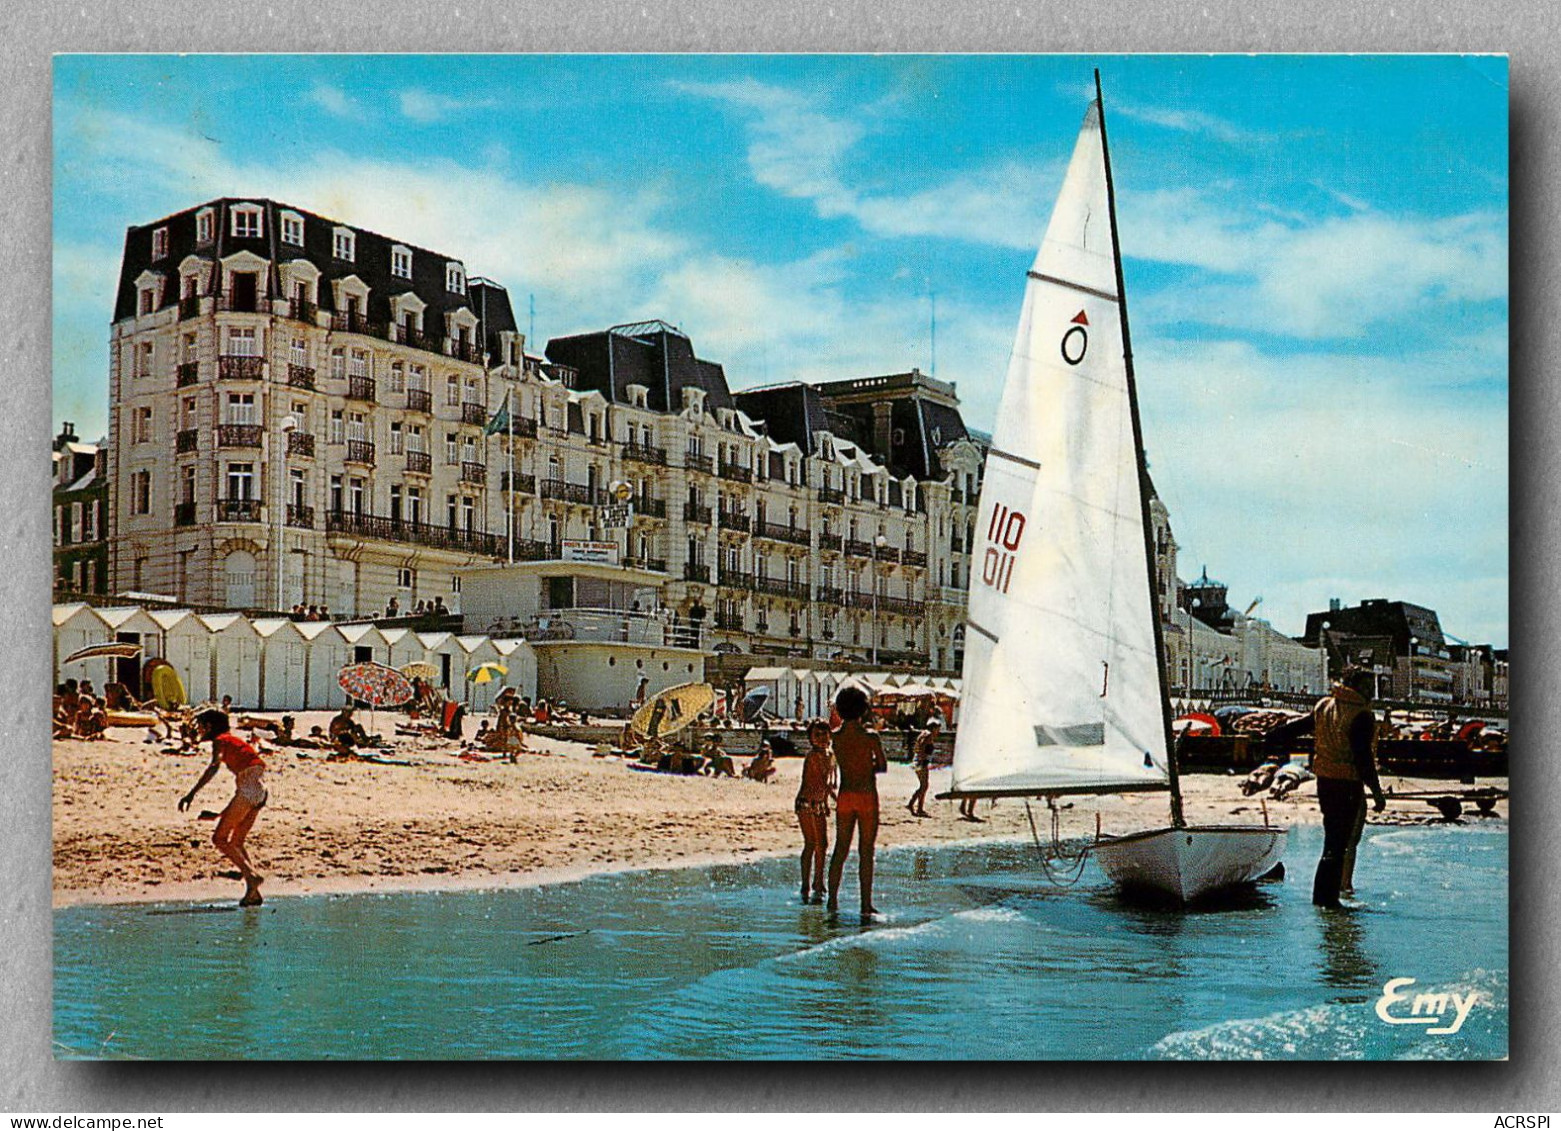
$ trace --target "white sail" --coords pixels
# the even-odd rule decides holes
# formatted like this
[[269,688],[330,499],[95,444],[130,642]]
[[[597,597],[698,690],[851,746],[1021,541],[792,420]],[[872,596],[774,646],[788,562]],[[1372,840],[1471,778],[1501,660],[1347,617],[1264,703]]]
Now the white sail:
[[1091,104],[1030,277],[981,491],[969,589],[961,717],[953,765],[953,791],[964,794],[1094,792],[1163,787],[1168,781],[1165,730],[1137,453],[1117,292],[1114,245],[1098,103]]

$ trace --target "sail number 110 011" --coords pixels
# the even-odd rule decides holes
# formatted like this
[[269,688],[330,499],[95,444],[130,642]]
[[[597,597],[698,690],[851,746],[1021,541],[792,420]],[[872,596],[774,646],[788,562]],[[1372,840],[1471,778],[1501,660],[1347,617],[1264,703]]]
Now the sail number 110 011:
[[994,505],[987,533],[987,544],[982,567],[982,582],[1000,592],[1007,593],[1011,579],[1017,550],[1022,539],[1027,521],[1024,514],[1000,504]]

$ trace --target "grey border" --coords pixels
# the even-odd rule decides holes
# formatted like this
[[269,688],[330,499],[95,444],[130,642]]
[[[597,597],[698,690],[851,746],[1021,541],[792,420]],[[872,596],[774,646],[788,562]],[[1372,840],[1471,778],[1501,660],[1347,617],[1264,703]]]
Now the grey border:
[[148,1065],[55,1063],[50,1056],[50,780],[45,687],[25,658],[49,655],[49,529],[45,449],[51,429],[49,347],[51,53],[63,51],[1083,51],[1512,51],[1513,563],[1516,724],[1529,759],[1550,756],[1543,735],[1561,733],[1561,701],[1540,691],[1556,664],[1556,611],[1549,596],[1556,552],[1557,411],[1545,385],[1557,359],[1556,221],[1542,194],[1558,178],[1556,20],[1538,1],[1492,8],[1479,0],[1362,5],[1346,0],[1252,7],[1227,0],[1184,6],[1131,0],[1065,0],[1044,6],[994,0],[968,4],[709,1],[678,3],[567,0],[510,5],[476,0],[450,7],[403,0],[351,5],[332,0],[227,6],[176,0],[115,5],[18,5],[6,19],[1,177],[7,203],[0,226],[0,314],[6,371],[0,388],[1,608],[8,609],[13,661],[0,668],[0,1097],[5,1111],[732,1110],[1554,1110],[1561,1107],[1555,937],[1558,903],[1549,865],[1558,857],[1557,775],[1520,769],[1515,775],[1512,917],[1512,1062],[1468,1065],[1143,1065],[781,1066],[758,1075],[685,1066]]

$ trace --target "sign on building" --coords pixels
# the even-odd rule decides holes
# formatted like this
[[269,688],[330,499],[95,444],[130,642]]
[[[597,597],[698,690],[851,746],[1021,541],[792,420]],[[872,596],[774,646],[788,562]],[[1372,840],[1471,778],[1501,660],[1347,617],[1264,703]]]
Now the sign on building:
[[562,560],[569,562],[615,565],[619,564],[617,543],[566,539],[561,542]]

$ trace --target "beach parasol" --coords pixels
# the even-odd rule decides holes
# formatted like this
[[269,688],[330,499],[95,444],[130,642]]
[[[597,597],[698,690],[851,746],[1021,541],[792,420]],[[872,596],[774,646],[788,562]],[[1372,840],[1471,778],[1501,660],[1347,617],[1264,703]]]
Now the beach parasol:
[[338,672],[338,683],[348,695],[373,707],[394,707],[408,702],[414,694],[410,679],[394,668],[372,662],[362,662],[345,666]]
[[708,683],[689,683],[664,689],[643,704],[630,720],[630,726],[638,734],[648,737],[664,738],[692,724],[700,714],[709,709],[715,702],[715,691]]
[[132,658],[141,655],[142,646],[136,643],[120,642],[112,642],[88,646],[77,650],[62,660],[61,663],[69,663],[99,657]]
[[433,664],[425,660],[411,662],[400,667],[399,671],[409,679],[422,679],[430,683],[435,682],[439,677],[439,669]]
[[503,665],[492,661],[488,661],[480,664],[468,671],[466,679],[474,683],[481,684],[489,682],[508,673],[508,669]]
[[1202,737],[1218,737],[1223,733],[1220,721],[1212,715],[1201,712],[1189,712],[1178,717],[1173,723],[1173,730],[1179,733],[1185,732]]
[[749,691],[743,696],[740,706],[740,720],[745,723],[752,723],[760,717],[771,692],[765,687],[758,687]]

